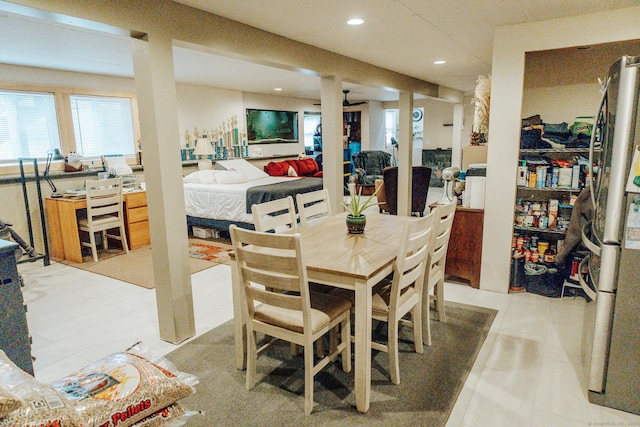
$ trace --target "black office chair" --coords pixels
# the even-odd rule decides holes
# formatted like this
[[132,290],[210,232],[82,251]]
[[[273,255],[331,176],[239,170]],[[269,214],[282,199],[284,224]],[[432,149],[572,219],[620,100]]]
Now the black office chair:
[[[416,213],[422,217],[426,208],[426,203],[432,169],[425,166],[414,166],[412,169],[412,191],[411,198],[412,202],[411,213]],[[378,201],[383,203],[379,205],[381,210],[397,216],[398,167],[388,167],[383,170],[383,177],[384,193],[378,192]]]

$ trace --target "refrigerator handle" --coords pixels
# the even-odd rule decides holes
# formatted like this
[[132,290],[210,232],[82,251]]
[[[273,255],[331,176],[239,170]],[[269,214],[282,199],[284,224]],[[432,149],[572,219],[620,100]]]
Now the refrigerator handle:
[[601,248],[597,245],[591,241],[590,237],[588,236],[589,232],[586,231],[591,228],[592,221],[588,221],[583,225],[582,230],[582,243],[593,253],[599,257],[601,253]]
[[597,297],[596,293],[587,282],[584,275],[588,273],[584,273],[582,272],[586,270],[588,272],[588,267],[586,266],[592,254],[589,254],[580,262],[578,270],[578,279],[583,291],[584,291],[591,300],[596,301]]
[[594,185],[593,158],[594,160],[594,147],[595,137],[597,133],[597,128],[600,118],[603,114],[602,110],[606,100],[608,91],[608,87],[610,80],[610,76],[604,85],[602,85],[602,95],[599,104],[594,124],[594,128],[591,134],[589,148],[589,161],[588,165],[589,171],[589,185],[591,190],[590,192],[592,204],[594,211],[596,208],[596,193]]

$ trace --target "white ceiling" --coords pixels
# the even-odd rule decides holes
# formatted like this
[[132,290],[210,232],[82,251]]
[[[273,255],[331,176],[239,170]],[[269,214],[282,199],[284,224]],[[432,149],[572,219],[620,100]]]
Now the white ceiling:
[[[479,1],[457,0],[242,0],[176,0],[176,2],[203,10],[286,37],[433,83],[472,94],[477,77],[491,72],[494,27],[609,10],[640,5],[640,0],[487,0]],[[128,37],[70,26],[46,17],[25,16],[24,9],[0,0],[0,62],[4,63],[121,76],[134,76]],[[318,77],[239,61],[181,47],[174,47],[176,81],[260,93],[273,93],[275,87],[283,87],[282,95],[319,99],[320,85]],[[350,89],[349,100],[397,100],[397,93],[345,83],[345,88]],[[366,21],[362,26],[348,27],[345,21],[358,16]],[[448,61],[443,65],[434,65],[435,59]]]

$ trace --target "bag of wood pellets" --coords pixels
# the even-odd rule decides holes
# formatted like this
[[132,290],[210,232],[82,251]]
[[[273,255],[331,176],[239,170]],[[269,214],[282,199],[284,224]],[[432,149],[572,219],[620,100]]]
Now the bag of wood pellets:
[[190,416],[201,414],[199,411],[187,411],[180,403],[176,403],[160,410],[138,422],[131,427],[180,427],[186,424]]
[[23,427],[28,426],[41,427],[83,427],[75,412],[72,402],[68,401],[48,384],[41,383],[18,367],[0,350],[0,427]]
[[153,362],[142,354],[140,347],[134,347],[126,351],[113,354],[65,377],[51,383],[52,387],[75,403],[74,407],[78,416],[87,427],[128,427],[164,408],[194,393],[197,380],[194,376],[179,371],[164,357]]

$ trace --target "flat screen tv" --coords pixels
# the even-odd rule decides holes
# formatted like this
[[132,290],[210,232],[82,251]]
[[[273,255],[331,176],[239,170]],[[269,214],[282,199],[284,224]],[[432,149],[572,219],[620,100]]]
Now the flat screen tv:
[[256,109],[246,109],[247,140],[248,144],[290,143],[298,143],[298,112],[292,111],[287,111]]

